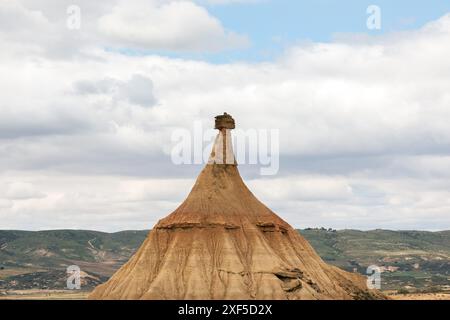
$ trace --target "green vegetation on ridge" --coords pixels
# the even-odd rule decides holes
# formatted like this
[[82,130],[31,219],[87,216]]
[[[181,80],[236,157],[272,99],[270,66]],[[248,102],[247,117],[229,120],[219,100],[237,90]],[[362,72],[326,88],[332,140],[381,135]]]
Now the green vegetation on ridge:
[[[378,230],[368,231],[346,230],[320,229],[298,230],[308,240],[322,258],[326,261],[348,271],[355,271],[365,274],[368,265],[377,265],[383,268],[382,281],[383,289],[398,289],[434,291],[450,289],[450,231],[435,232],[415,231],[398,231]],[[0,231],[0,288],[27,287],[38,287],[44,283],[46,287],[58,286],[62,284],[60,271],[73,264],[79,265],[83,271],[103,279],[108,277],[127,260],[136,251],[147,235],[149,231],[124,231],[113,233],[80,230],[22,231]],[[53,283],[45,277],[54,277]]]

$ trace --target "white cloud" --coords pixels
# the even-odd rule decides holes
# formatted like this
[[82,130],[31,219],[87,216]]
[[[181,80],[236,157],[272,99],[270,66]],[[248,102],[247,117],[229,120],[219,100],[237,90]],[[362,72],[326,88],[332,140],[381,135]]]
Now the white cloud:
[[110,12],[99,19],[99,26],[100,32],[114,41],[117,41],[119,46],[130,46],[141,49],[169,51],[216,51],[245,46],[249,43],[246,37],[224,29],[219,20],[210,15],[205,8],[188,1],[135,0],[119,1],[119,2]]
[[[42,14],[28,1],[13,10],[35,28],[24,28],[16,36],[16,30],[4,29],[0,32],[0,88],[0,186],[1,228],[52,228],[73,227],[110,230],[151,227],[153,223],[176,207],[187,193],[200,167],[178,166],[170,164],[170,135],[179,126],[191,129],[194,120],[201,119],[205,127],[212,126],[213,116],[226,111],[234,116],[239,128],[280,128],[281,148],[280,174],[273,179],[259,180],[248,166],[239,166],[258,197],[295,226],[326,226],[344,228],[396,228],[439,229],[450,228],[449,200],[450,136],[450,92],[450,33],[449,14],[419,30],[373,38],[294,46],[275,62],[217,64],[156,56],[131,56],[103,50],[103,45],[111,41],[96,33],[95,16],[133,14],[125,12],[107,12],[108,6],[102,5],[86,12],[89,16],[79,35],[81,41],[72,43],[74,33],[68,38],[71,46],[54,39],[64,39],[68,31],[60,27],[63,20],[45,0],[39,0]],[[197,38],[183,43],[177,25],[168,27],[166,47],[178,50],[203,47]],[[6,194],[6,186],[21,182],[30,183],[43,197],[23,199],[27,187],[23,186]],[[176,7],[181,3],[163,4],[149,8]],[[202,16],[209,14],[201,8],[194,13]],[[143,38],[141,45],[156,44]],[[41,36],[39,26],[50,32]]]
[[[294,200],[299,201],[345,201],[353,196],[352,188],[347,180],[338,176],[318,176],[298,176],[269,179],[261,179],[249,181],[250,189],[254,191],[259,197],[271,201],[290,201]],[[285,188],[288,184],[289,188]]]
[[[167,180],[163,179],[147,179],[127,177],[95,176],[88,177],[69,175],[31,173],[24,176],[34,183],[16,183],[8,190],[14,190],[9,199],[2,199],[0,194],[0,207],[9,212],[2,211],[2,227],[11,229],[24,228],[44,229],[53,228],[74,228],[107,230],[140,229],[148,228],[160,218],[158,212],[173,210],[186,195],[193,181],[180,179]],[[23,178],[23,174],[13,174],[3,175],[3,179],[16,180]],[[29,193],[31,184],[34,189],[45,190],[45,196]]]
[[45,194],[36,189],[34,185],[28,182],[12,182],[3,187],[6,189],[3,191],[4,195],[3,195],[5,199],[14,200],[21,200],[41,198],[45,198],[46,196]]
[[139,74],[135,74],[127,81],[122,81],[118,79],[110,78],[101,79],[95,82],[87,80],[82,80],[75,83],[75,91],[79,94],[104,95],[112,97],[118,101],[125,100],[132,104],[139,105],[145,107],[150,107],[156,104],[156,99],[153,94],[153,83],[151,79],[145,76]]
[[67,21],[70,16],[66,9],[75,3],[70,0],[61,0],[56,3],[50,0],[10,0],[0,3],[0,38],[8,42],[7,50],[1,50],[0,55],[22,54],[26,57],[33,53],[57,59],[96,59],[92,51],[105,48],[145,51],[178,52],[190,52],[201,53],[235,49],[248,46],[249,42],[247,37],[227,29],[203,7],[189,0],[122,0],[100,1],[78,0],[76,4],[80,9],[80,29],[72,30],[67,27]]
[[0,4],[0,31],[5,34],[7,34],[12,31],[16,32],[22,32],[30,28],[34,28],[39,27],[43,25],[48,24],[48,21],[41,11],[33,10],[27,10],[20,2],[14,1],[2,1]]

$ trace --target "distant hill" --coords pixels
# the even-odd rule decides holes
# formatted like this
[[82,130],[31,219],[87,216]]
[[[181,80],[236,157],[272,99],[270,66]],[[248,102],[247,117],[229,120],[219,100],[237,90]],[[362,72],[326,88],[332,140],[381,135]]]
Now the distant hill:
[[377,230],[369,231],[343,230],[339,231],[320,229],[299,230],[321,256],[324,260],[348,271],[355,270],[364,274],[369,265],[378,265],[384,270],[382,277],[382,286],[384,290],[392,289],[397,290],[402,288],[409,290],[417,288],[423,291],[435,291],[450,290],[450,231],[435,232],[417,231],[399,231]]
[[25,231],[0,231],[0,289],[20,289],[39,288],[62,289],[65,285],[61,273],[56,271],[64,271],[69,265],[77,265],[87,274],[86,279],[96,281],[86,281],[84,288],[88,289],[106,280],[132,255],[142,242],[149,231],[126,231],[114,233],[107,233],[94,231],[74,230],[57,230],[53,231],[39,231],[35,232]]
[[[149,231],[125,231],[114,233],[78,230],[56,230],[54,231],[0,231],[0,289],[18,289],[41,288],[62,289],[64,285],[64,269],[70,265],[79,265],[83,273],[83,285],[86,290],[105,280],[133,254],[145,238]],[[365,274],[368,265],[377,265],[386,271],[382,274],[382,289],[435,291],[450,290],[450,231],[435,232],[413,231],[396,231],[378,230],[368,231],[346,230],[335,231],[323,229],[299,230],[324,260],[349,271],[355,271]]]

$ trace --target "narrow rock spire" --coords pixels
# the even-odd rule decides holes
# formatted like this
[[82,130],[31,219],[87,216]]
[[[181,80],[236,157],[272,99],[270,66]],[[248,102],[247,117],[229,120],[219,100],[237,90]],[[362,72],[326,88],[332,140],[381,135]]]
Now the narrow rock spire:
[[220,130],[217,136],[209,159],[207,164],[232,165],[237,165],[237,163],[234,155],[232,143],[231,130],[235,128],[235,122],[231,115],[230,115],[225,112],[223,115],[219,115],[215,117],[215,129]]
[[325,263],[303,237],[285,221],[256,198],[247,187],[241,177],[236,165],[224,164],[222,160],[232,155],[230,130],[235,127],[231,116],[225,114],[216,118],[216,128],[219,132],[215,147],[209,164],[204,167],[188,196],[178,208],[155,225],[137,252],[105,283],[99,286],[89,295],[89,299],[137,299],[160,300],[164,299],[207,300],[230,300],[359,299],[384,299],[383,295],[375,290],[368,290],[365,276],[347,272]]

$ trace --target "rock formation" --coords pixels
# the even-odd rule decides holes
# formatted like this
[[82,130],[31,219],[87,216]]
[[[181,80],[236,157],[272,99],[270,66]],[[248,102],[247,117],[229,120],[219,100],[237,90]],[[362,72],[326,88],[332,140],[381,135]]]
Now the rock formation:
[[156,224],[136,254],[105,283],[97,287],[88,298],[95,299],[372,299],[385,298],[379,292],[367,289],[365,277],[354,273],[349,273],[323,262],[306,240],[294,229],[258,200],[245,185],[239,173],[232,151],[229,130],[234,128],[234,121],[228,114],[216,117],[216,128],[219,132],[210,160],[200,174],[187,199],[171,214]]

